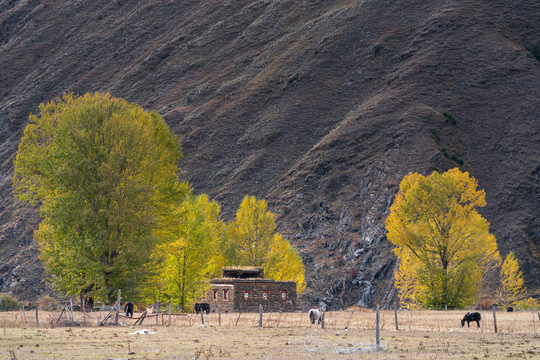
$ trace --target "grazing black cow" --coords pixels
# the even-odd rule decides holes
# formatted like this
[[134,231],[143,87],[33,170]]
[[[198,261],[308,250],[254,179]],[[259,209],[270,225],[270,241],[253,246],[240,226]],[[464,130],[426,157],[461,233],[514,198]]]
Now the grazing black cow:
[[511,306],[507,308],[507,312],[513,312],[514,311],[513,306],[512,308]]
[[463,327],[465,322],[467,322],[469,328],[470,326],[470,322],[476,321],[478,326],[479,327],[480,327],[480,323],[481,317],[480,313],[476,312],[473,313],[467,312],[464,317],[461,321],[461,326]]
[[203,311],[207,314],[209,314],[210,310],[210,305],[207,303],[195,303],[195,304],[194,308],[197,314],[199,314],[199,312]]
[[129,302],[127,304],[126,302],[124,309],[126,318],[127,317],[133,317],[134,305],[133,303]]
[[311,309],[310,311],[309,309],[308,315],[310,319],[311,324],[315,324],[316,321],[319,325],[321,323],[321,319],[322,317],[320,311],[317,309]]

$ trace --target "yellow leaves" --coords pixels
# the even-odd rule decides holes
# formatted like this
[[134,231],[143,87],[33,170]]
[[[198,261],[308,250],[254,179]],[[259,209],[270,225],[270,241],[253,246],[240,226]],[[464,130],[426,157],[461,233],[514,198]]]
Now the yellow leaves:
[[441,174],[434,172],[427,177],[416,173],[405,176],[400,185],[400,189],[390,209],[390,214],[386,220],[387,237],[396,247],[393,252],[399,257],[401,262],[399,270],[396,274],[396,284],[402,301],[433,307],[459,307],[473,300],[482,287],[482,280],[485,274],[500,264],[500,259],[495,238],[489,232],[489,223],[478,214],[476,207],[485,205],[485,193],[476,189],[478,181],[456,168]]
[[251,196],[245,196],[237,212],[235,221],[229,224],[226,233],[221,245],[224,266],[262,266],[266,277],[284,281],[297,281],[297,292],[301,293],[305,288],[304,275],[304,268],[301,257],[296,249],[276,231],[275,216],[267,210],[267,203],[263,200],[259,200]]
[[507,307],[515,303],[515,302],[524,292],[524,281],[522,275],[522,271],[519,270],[519,263],[513,252],[510,252],[505,259],[500,271],[500,285],[498,293],[500,302]]

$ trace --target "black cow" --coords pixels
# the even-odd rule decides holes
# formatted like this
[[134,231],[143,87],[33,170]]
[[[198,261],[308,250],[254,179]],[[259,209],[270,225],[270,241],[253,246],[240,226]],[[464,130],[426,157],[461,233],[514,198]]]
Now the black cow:
[[514,311],[513,306],[512,308],[511,306],[507,308],[507,312],[513,312]]
[[125,308],[124,309],[126,318],[127,317],[133,317],[134,305],[133,303],[129,302],[125,304]]
[[207,303],[195,303],[195,304],[194,308],[197,314],[199,314],[199,312],[203,311],[207,314],[209,314],[210,310],[210,305]]
[[464,317],[461,321],[461,326],[463,327],[465,322],[467,322],[469,328],[470,326],[470,322],[476,321],[478,326],[479,327],[480,327],[480,323],[481,317],[480,313],[476,312],[473,313],[467,312]]

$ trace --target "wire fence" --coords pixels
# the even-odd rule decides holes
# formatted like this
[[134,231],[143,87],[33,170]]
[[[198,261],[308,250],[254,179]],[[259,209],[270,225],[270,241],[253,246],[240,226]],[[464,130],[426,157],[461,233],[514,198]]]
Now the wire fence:
[[[158,313],[147,313],[143,319],[135,325],[136,321],[140,319],[144,312],[135,312],[133,318],[126,317],[120,308],[117,322],[119,326],[151,327],[160,326],[190,327],[207,326],[230,328],[239,327],[308,328],[323,327],[328,330],[342,330],[373,331],[376,326],[376,312],[371,310],[353,311],[329,311],[324,313],[324,324],[311,324],[307,311],[289,312],[265,312],[261,313],[247,312],[214,312],[207,314],[173,313],[169,306],[163,305]],[[445,332],[464,331],[535,334],[540,334],[540,313],[536,311],[497,312],[489,311],[480,311],[482,319],[479,328],[475,321],[468,326],[461,327],[461,321],[466,311],[459,310],[445,311],[424,310],[420,311],[380,310],[379,325],[381,331],[430,331]],[[22,306],[18,311],[0,312],[0,326],[7,328],[14,327],[42,327],[115,325],[116,306],[102,306],[97,310],[80,310],[76,306],[72,313],[70,305],[57,310],[45,311],[35,307]]]

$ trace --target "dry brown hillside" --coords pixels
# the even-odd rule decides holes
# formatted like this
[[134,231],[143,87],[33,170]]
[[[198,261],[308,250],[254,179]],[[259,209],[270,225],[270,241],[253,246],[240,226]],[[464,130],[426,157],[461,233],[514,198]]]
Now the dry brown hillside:
[[[360,302],[391,304],[394,294],[391,280],[396,263],[382,224],[402,177],[410,171],[426,173],[458,166],[474,175],[487,194],[488,206],[482,210],[497,238],[502,253],[516,251],[530,290],[540,287],[540,54],[533,55],[540,45],[540,3],[536,0],[359,0],[263,0],[255,1],[221,0],[174,1],[166,0],[0,0],[0,289],[32,300],[47,290],[31,231],[38,224],[34,211],[17,203],[11,195],[12,160],[30,112],[35,112],[40,102],[50,101],[64,92],[107,91],[161,112],[184,145],[183,178],[191,182],[196,192],[206,192],[220,202],[226,217],[231,217],[245,193],[267,199],[279,218],[279,229],[300,249],[308,270],[305,305],[324,301],[334,309]],[[442,115],[443,111],[454,115],[455,125]]]

